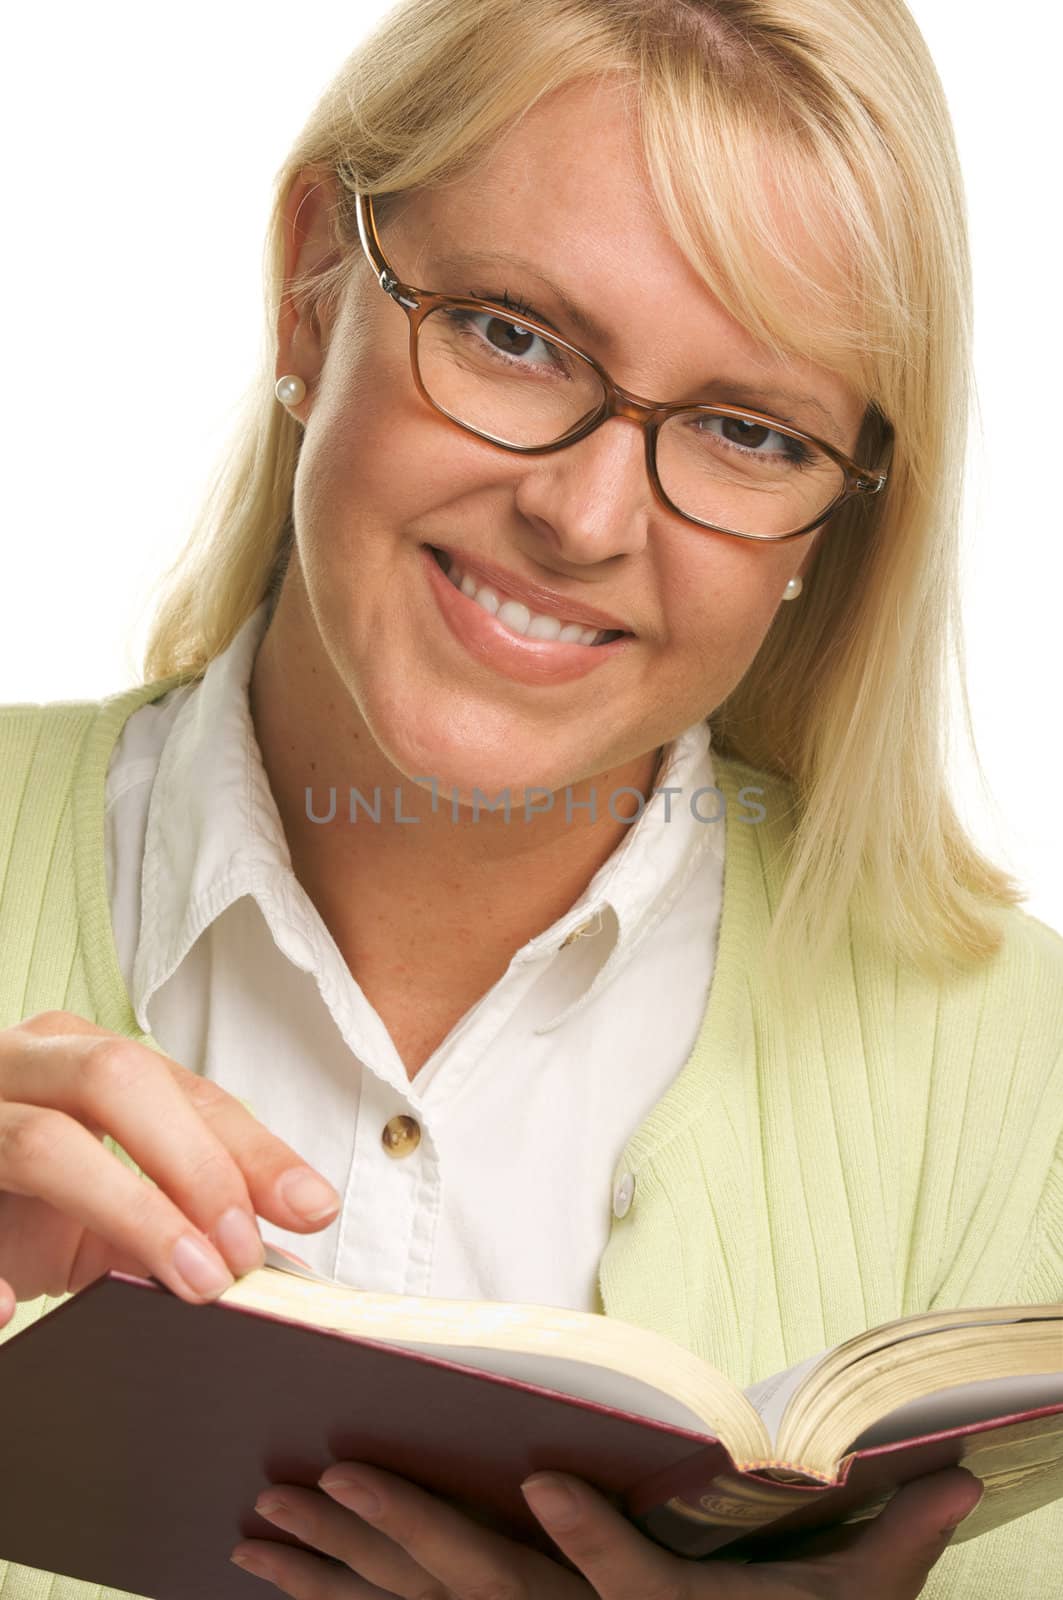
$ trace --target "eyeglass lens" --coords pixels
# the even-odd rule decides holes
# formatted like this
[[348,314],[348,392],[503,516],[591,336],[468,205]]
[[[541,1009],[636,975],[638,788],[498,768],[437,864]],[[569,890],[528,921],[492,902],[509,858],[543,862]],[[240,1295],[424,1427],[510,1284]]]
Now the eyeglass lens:
[[[606,397],[599,376],[589,363],[540,333],[487,311],[440,305],[423,319],[418,330],[417,360],[422,382],[433,403],[451,418],[503,444],[534,448],[556,442],[597,412]],[[840,494],[846,481],[843,469],[816,446],[764,425],[692,411],[671,415],[658,431],[656,465],[665,496],[683,513],[737,533],[764,537],[790,533],[814,521]]]

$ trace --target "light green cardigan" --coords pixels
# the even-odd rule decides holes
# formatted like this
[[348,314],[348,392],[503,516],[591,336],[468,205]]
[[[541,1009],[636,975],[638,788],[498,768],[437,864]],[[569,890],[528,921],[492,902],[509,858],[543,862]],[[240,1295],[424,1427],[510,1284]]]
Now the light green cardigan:
[[[741,1388],[878,1323],[927,1309],[1063,1300],[1063,938],[1020,910],[1003,913],[1006,941],[996,957],[968,975],[938,983],[896,962],[855,913],[824,980],[798,1017],[783,1019],[755,980],[756,956],[782,888],[781,853],[792,818],[790,789],[775,778],[717,755],[717,781],[727,800],[724,894],[716,967],[704,1019],[688,1062],[629,1141],[614,1171],[634,1178],[633,1203],[613,1225],[600,1265],[601,1311],[658,1331],[726,1372]],[[161,1049],[138,1028],[120,972],[111,929],[104,861],[104,785],[109,758],[128,715],[182,680],[172,678],[93,702],[0,708],[0,1028],[56,1007]],[[1055,1503],[944,1553],[922,1594],[934,1600],[1058,1600],[1063,1582],[1063,1503]],[[0,1600],[99,1600],[118,1592],[0,1561]],[[0,1343],[59,1302],[23,1302]],[[762,823],[742,821],[757,800],[767,811]],[[742,803],[743,785],[759,791]]]

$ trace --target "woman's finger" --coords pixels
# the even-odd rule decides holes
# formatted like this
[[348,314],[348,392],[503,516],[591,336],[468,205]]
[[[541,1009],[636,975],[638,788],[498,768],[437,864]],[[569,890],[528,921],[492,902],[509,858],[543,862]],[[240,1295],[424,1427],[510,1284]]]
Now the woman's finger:
[[[289,1146],[269,1133],[232,1096],[147,1047],[65,1013],[47,1013],[0,1033],[0,1195],[13,1206],[23,1200],[42,1214],[31,1238],[24,1227],[14,1229],[3,1252],[3,1268],[18,1299],[67,1291],[74,1259],[90,1241],[82,1238],[76,1251],[57,1233],[51,1251],[41,1245],[49,1220],[69,1219],[191,1300],[210,1300],[265,1259],[255,1215],[258,1209],[283,1225],[311,1228],[321,1223],[294,1208],[286,1185],[296,1179],[318,1179]],[[98,1141],[106,1131],[151,1180],[147,1184]],[[334,1215],[340,1200],[322,1180],[317,1181],[332,1205],[325,1215]]]
[[[159,1183],[193,1215],[197,1189],[203,1183],[214,1188],[204,1217],[220,1215],[224,1205],[242,1202],[251,1215],[259,1214],[288,1229],[312,1231],[339,1209],[339,1198],[325,1179],[308,1167],[295,1150],[272,1132],[221,1086],[137,1041],[107,1032],[70,1013],[48,1012],[7,1032],[32,1032],[40,1050],[54,1059],[64,1040],[75,1049],[83,1070],[87,1059],[102,1082],[97,1090],[88,1084],[92,1102],[80,1096],[90,1119],[104,1096],[106,1117],[94,1117],[153,1180]],[[0,1097],[55,1105],[76,1115],[69,1102],[43,1101],[36,1091],[38,1060],[15,1057],[11,1066],[0,1044]],[[185,1154],[175,1156],[164,1123],[172,1116],[184,1140]],[[121,1094],[106,1093],[115,1079]],[[142,1112],[149,1095],[153,1097],[146,1116]]]
[[907,1600],[920,1593],[934,1564],[945,1551],[959,1523],[977,1504],[983,1490],[979,1480],[963,1468],[951,1468],[916,1479],[901,1487],[887,1505],[846,1550],[824,1560],[843,1588],[848,1579],[856,1595],[859,1583],[870,1571],[879,1574],[882,1600]]
[[[399,1476],[360,1464],[340,1463],[323,1474],[319,1486],[349,1521],[334,1522],[323,1516],[319,1531],[333,1529],[336,1536],[322,1547],[348,1561],[364,1578],[409,1600],[444,1590],[458,1600],[477,1595],[528,1594],[538,1600],[596,1600],[584,1580],[551,1558],[478,1523],[451,1504]],[[369,1535],[374,1530],[384,1543],[374,1543]],[[366,1499],[367,1490],[377,1504]],[[300,1530],[285,1522],[291,1532]]]
[[[215,1297],[233,1282],[229,1269],[204,1232],[197,1228],[158,1186],[146,1183],[100,1144],[77,1119],[45,1106],[0,1103],[0,1189],[40,1202],[103,1239],[112,1251],[131,1257],[182,1297],[199,1302]],[[74,1263],[50,1261],[30,1236],[21,1252],[14,1240],[16,1279],[21,1299],[67,1292]],[[54,1281],[60,1267],[65,1281]]]
[[[534,1475],[521,1486],[530,1508],[562,1552],[574,1563],[600,1600],[644,1600],[651,1594],[680,1596],[686,1580],[695,1573],[704,1581],[708,1569],[698,1568],[658,1546],[637,1530],[605,1497],[582,1480],[554,1472]],[[721,1600],[729,1591],[722,1587],[722,1575],[718,1589]],[[706,1587],[690,1593],[717,1593]]]
[[[254,1510],[270,1524],[292,1534],[318,1554],[340,1563],[347,1571],[356,1573],[368,1584],[392,1596],[417,1596],[428,1592],[432,1577],[406,1549],[325,1492],[285,1484],[272,1487],[260,1495]],[[257,1562],[272,1564],[297,1553],[279,1544],[258,1540],[237,1546],[234,1555],[242,1552],[253,1556]]]
[[315,1232],[340,1209],[340,1198],[329,1182],[305,1163],[295,1150],[258,1121],[237,1098],[212,1081],[197,1075],[177,1063],[167,1061],[177,1084],[190,1104],[236,1162],[244,1177],[255,1213],[275,1222],[288,1231]]
[[[343,1564],[327,1557],[265,1541],[245,1541],[234,1549],[230,1558],[242,1569],[268,1582],[294,1600],[396,1600],[397,1591],[378,1587]],[[417,1592],[424,1595],[431,1592],[423,1589]]]

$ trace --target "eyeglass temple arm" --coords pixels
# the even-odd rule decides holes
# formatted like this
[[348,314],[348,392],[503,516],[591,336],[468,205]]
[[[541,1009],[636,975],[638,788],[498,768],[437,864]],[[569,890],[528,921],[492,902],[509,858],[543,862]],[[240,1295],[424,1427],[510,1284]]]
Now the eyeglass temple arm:
[[894,431],[891,424],[886,423],[886,435],[876,468],[873,473],[862,473],[856,485],[858,491],[871,495],[879,493],[885,486],[892,460],[894,441]]
[[396,292],[400,286],[400,282],[384,256],[377,232],[370,196],[359,193],[356,197],[356,217],[362,248],[378,279],[381,288],[402,306],[416,306],[417,302]]

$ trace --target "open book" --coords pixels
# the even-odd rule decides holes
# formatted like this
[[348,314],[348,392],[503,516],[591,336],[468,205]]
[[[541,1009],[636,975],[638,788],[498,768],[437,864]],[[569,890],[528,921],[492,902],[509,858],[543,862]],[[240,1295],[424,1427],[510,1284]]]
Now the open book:
[[[952,1442],[927,1465],[899,1473],[864,1514],[881,1509],[899,1482],[948,1465],[959,1464],[982,1479],[986,1491],[975,1513],[958,1529],[958,1542],[1063,1496],[1063,1304],[977,1308],[913,1315],[875,1327],[740,1391],[726,1376],[687,1350],[651,1331],[595,1314],[542,1305],[461,1301],[370,1293],[332,1283],[267,1246],[267,1266],[237,1282],[222,1299],[316,1325],[363,1336],[712,1437],[726,1447],[734,1472],[781,1484],[836,1485],[847,1479],[853,1459],[868,1452],[943,1436]],[[749,1531],[752,1511],[788,1505],[788,1500],[753,1493],[740,1499],[737,1524],[727,1521],[726,1506],[707,1507],[708,1525]],[[675,1498],[671,1507],[705,1527],[706,1507]],[[728,1541],[711,1537],[697,1541],[699,1555]]]
[[[768,1557],[780,1537],[876,1515],[901,1483],[955,1463],[984,1481],[985,1496],[953,1538],[964,1541],[1063,1496],[1063,1304],[962,1309],[908,1317],[877,1327],[741,1391],[723,1373],[660,1335],[604,1316],[544,1305],[460,1301],[366,1292],[320,1278],[267,1246],[267,1266],[243,1277],[210,1306],[192,1306],[152,1279],[111,1271],[0,1345],[0,1557],[166,1600],[209,1592],[218,1600],[240,1600],[250,1581],[227,1561],[237,1537],[300,1541],[256,1517],[253,1501],[270,1482],[312,1486],[333,1461],[362,1461],[399,1473],[517,1539],[564,1560],[526,1506],[518,1486],[531,1472],[555,1468],[591,1482],[650,1538],[681,1555],[736,1560]],[[56,1517],[55,1508],[75,1505],[79,1515]]]

